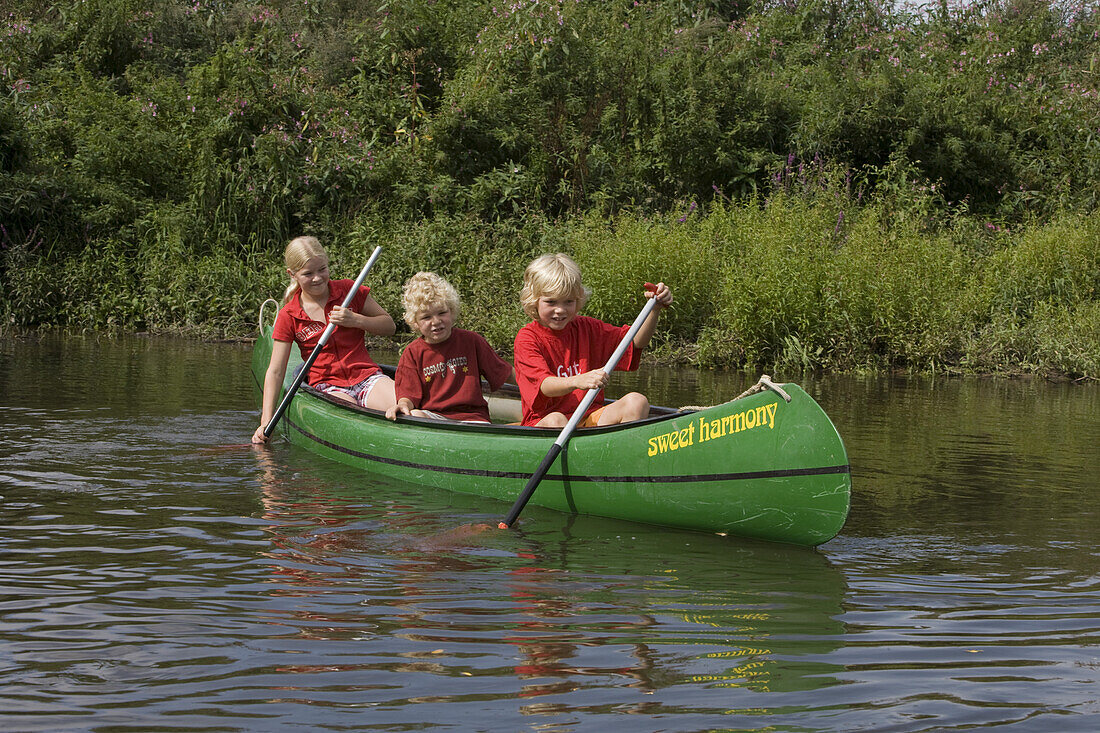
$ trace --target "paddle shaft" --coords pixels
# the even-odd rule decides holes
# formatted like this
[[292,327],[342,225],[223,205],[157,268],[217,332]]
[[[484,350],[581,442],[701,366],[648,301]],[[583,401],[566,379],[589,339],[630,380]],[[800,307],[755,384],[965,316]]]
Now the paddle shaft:
[[[498,526],[503,529],[511,526],[530,499],[534,492],[588,410],[600,389],[591,387],[587,392],[567,423],[528,482],[506,517]],[[603,368],[605,374],[611,374],[646,319],[657,305],[656,296],[649,299]]]
[[[299,371],[283,399],[277,408],[272,418],[264,429],[264,438],[270,438],[278,422],[288,407],[294,395],[308,374],[313,363],[337,326],[332,322],[328,323],[319,340]],[[342,304],[342,308],[348,308],[382,250],[382,246],[377,246],[364,266]]]

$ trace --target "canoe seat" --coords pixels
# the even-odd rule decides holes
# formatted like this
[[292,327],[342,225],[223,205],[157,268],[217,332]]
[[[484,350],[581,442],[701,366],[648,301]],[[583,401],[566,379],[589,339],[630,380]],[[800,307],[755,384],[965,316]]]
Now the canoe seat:
[[512,399],[489,395],[487,398],[491,419],[495,422],[504,422],[510,424],[518,424],[522,418],[522,414],[520,401],[516,399]]

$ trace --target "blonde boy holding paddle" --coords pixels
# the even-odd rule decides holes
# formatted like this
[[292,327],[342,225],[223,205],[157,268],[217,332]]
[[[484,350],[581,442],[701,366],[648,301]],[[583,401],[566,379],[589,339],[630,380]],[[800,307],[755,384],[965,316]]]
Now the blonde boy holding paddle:
[[[649,400],[644,394],[633,392],[608,405],[604,405],[602,389],[607,385],[610,376],[603,370],[606,363],[631,325],[619,327],[579,314],[591,292],[583,285],[580,269],[568,255],[558,253],[544,255],[533,261],[525,271],[521,299],[524,310],[533,320],[519,331],[514,341],[514,359],[517,382],[521,395],[523,425],[560,428],[565,426],[589,389],[600,389],[579,427],[603,426],[641,419],[649,414]],[[659,311],[673,303],[672,293],[664,283],[647,284],[645,297],[655,299],[656,305],[639,329],[615,368],[629,371],[637,369],[642,351],[649,343],[656,328]]]

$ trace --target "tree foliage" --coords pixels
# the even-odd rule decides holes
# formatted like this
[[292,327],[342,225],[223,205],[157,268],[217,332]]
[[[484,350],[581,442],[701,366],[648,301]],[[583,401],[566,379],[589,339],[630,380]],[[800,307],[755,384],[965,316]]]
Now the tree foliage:
[[[0,16],[0,301],[7,324],[190,328],[233,333],[245,319],[221,309],[251,302],[270,282],[250,269],[271,266],[287,239],[304,231],[358,250],[385,234],[410,244],[452,233],[459,239],[450,262],[439,260],[479,293],[491,296],[455,259],[461,253],[522,269],[522,258],[552,246],[581,251],[601,273],[618,267],[612,250],[626,241],[656,263],[658,250],[696,253],[679,231],[664,231],[653,222],[673,222],[685,212],[710,225],[708,258],[728,244],[717,235],[733,211],[746,218],[781,199],[807,219],[874,212],[866,226],[916,258],[915,238],[932,243],[928,258],[955,269],[958,231],[970,232],[966,257],[992,257],[989,231],[1032,231],[1092,214],[1100,196],[1099,16],[1096,1],[990,0],[911,7],[879,0],[657,0],[639,1],[517,0],[498,5],[459,0],[310,0],[19,0]],[[928,360],[935,338],[918,349],[822,317],[813,301],[793,312],[799,333],[761,337],[739,355],[746,361],[775,358],[786,335],[807,355],[836,349],[820,331],[848,329],[865,361],[887,352],[894,363]],[[859,261],[837,274],[780,218],[755,246],[790,248],[802,258],[788,278],[843,277],[845,292],[874,285]],[[713,355],[721,316],[742,322],[708,291],[692,291],[693,314],[677,314],[677,336]],[[1034,317],[1077,306],[1048,298],[1027,308]],[[935,306],[905,318],[912,332],[933,326]],[[999,307],[1002,327],[1019,308],[976,288]],[[241,289],[237,296],[187,294],[199,287]],[[718,285],[682,256],[667,259]],[[959,354],[968,347],[957,339],[939,350]],[[838,284],[809,287],[823,297]],[[745,322],[734,343],[757,327]]]

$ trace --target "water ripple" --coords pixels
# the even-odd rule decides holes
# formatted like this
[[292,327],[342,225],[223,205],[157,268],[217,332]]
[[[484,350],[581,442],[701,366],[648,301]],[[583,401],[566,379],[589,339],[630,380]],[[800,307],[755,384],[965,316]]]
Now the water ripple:
[[[991,400],[987,385],[937,385],[935,390],[896,380],[810,383],[846,436],[857,476],[853,512],[843,534],[817,551],[658,529],[529,508],[513,531],[477,530],[507,507],[410,485],[375,480],[281,443],[260,452],[243,445],[254,428],[245,350],[208,346],[105,348],[104,343],[65,343],[62,363],[103,364],[104,374],[79,377],[104,386],[93,403],[79,380],[31,392],[12,389],[47,371],[34,353],[13,360],[0,426],[0,728],[19,731],[278,730],[738,730],[926,732],[984,727],[1016,731],[1093,731],[1100,714],[1100,587],[1094,529],[1100,514],[1095,468],[1082,448],[1095,447],[1098,400],[1091,393],[1006,386]],[[132,376],[117,390],[108,378],[122,369]]]

